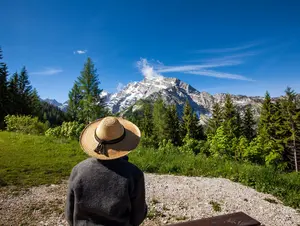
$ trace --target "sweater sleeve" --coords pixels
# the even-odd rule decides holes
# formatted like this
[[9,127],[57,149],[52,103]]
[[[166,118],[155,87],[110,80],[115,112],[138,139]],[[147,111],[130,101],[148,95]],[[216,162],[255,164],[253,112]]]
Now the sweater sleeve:
[[73,184],[73,180],[75,173],[75,167],[74,167],[70,176],[69,181],[67,193],[67,196],[65,210],[66,219],[68,223],[68,224],[72,226],[73,224],[74,205],[74,195]]
[[131,196],[131,212],[130,223],[135,226],[137,226],[141,224],[146,217],[147,213],[147,206],[145,200],[145,187],[144,176],[142,173],[142,176],[138,179],[136,184],[135,185],[134,194],[132,198]]

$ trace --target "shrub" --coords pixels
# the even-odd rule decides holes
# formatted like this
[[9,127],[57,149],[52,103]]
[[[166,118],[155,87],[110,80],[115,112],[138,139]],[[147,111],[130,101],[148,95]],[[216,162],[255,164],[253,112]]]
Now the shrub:
[[45,123],[40,122],[37,117],[28,116],[8,115],[5,118],[5,122],[7,126],[6,128],[8,132],[9,131],[18,132],[28,134],[44,134],[47,129],[48,129],[48,125]]
[[60,126],[53,128],[49,128],[45,133],[46,136],[57,137],[61,137],[61,126]]
[[158,148],[158,143],[155,139],[154,136],[149,137],[145,136],[142,136],[141,138],[140,145],[143,147],[148,148],[155,147],[153,148]]
[[53,128],[48,129],[45,133],[46,136],[59,137],[73,139],[78,139],[81,133],[85,126],[84,124],[74,121],[72,122],[62,122],[64,123],[60,126]]
[[201,144],[200,141],[190,138],[186,137],[183,140],[183,144],[180,148],[179,146],[179,150],[183,153],[197,154],[199,153],[201,148]]

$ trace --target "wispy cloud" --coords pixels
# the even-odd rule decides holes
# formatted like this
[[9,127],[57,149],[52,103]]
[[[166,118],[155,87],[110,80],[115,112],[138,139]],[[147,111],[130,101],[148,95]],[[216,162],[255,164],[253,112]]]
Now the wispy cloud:
[[142,59],[136,63],[139,69],[143,75],[146,79],[152,79],[161,78],[164,76],[160,73],[170,73],[179,72],[187,74],[191,74],[203,76],[207,76],[225,79],[231,79],[249,81],[253,81],[253,80],[242,75],[227,73],[222,72],[213,70],[209,70],[207,69],[214,68],[218,68],[227,66],[231,66],[239,64],[239,62],[230,61],[226,62],[222,62],[217,64],[200,64],[190,65],[170,66],[166,66],[161,63],[159,64],[152,64],[147,61],[147,59]]
[[208,49],[198,50],[195,52],[200,53],[224,53],[235,52],[252,48],[257,46],[261,44],[261,42],[254,42],[252,43],[251,43],[243,45],[227,48],[212,49]]
[[29,74],[34,75],[53,75],[63,72],[63,70],[61,69],[49,68],[47,68],[41,71],[32,72]]
[[[242,64],[245,58],[257,55],[261,52],[258,51],[251,51],[243,53],[228,55],[220,57],[210,58],[199,61],[201,60],[196,61],[198,62],[204,62],[208,63],[230,61],[237,61],[241,63]],[[194,62],[196,62],[195,60]]]
[[121,91],[124,87],[124,84],[119,82],[116,89],[117,89],[117,92]]
[[221,62],[213,64],[202,64],[192,65],[174,66],[163,66],[159,68],[157,68],[157,72],[162,72],[166,73],[171,72],[182,72],[196,70],[208,68],[214,68],[228,66],[238,65],[242,62],[236,61],[224,61],[222,62]]
[[77,50],[72,53],[76,54],[83,54],[87,53],[87,50]]
[[200,75],[204,76],[208,76],[212,77],[228,79],[240,80],[251,81],[255,81],[251,79],[241,75],[228,73],[221,72],[210,70],[200,70],[198,71],[188,71],[184,73],[191,74]]

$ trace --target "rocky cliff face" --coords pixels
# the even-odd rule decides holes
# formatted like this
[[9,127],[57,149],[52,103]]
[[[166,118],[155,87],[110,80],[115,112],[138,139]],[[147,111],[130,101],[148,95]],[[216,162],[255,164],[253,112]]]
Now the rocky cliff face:
[[[176,104],[179,111],[183,108],[185,101],[188,100],[195,111],[198,115],[202,114],[209,115],[215,102],[223,104],[225,99],[225,94],[218,94],[212,95],[206,92],[201,92],[197,90],[190,85],[176,78],[172,78],[158,77],[160,78],[149,79],[145,79],[139,82],[130,83],[119,92],[111,95],[107,93],[107,105],[113,113],[122,112],[130,107],[135,105],[137,101],[141,99],[154,100],[161,96],[165,103],[170,104]],[[263,97],[251,97],[240,95],[231,95],[234,103],[238,108],[242,108],[250,104],[257,115],[259,113],[259,109],[263,100]]]

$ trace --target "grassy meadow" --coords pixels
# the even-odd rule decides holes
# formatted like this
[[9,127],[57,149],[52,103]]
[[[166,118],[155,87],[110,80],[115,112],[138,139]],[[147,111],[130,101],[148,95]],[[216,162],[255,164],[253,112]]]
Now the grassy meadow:
[[[161,150],[138,148],[129,155],[129,160],[141,168],[144,172],[166,174],[194,176],[223,177],[246,185],[254,188],[259,191],[272,194],[282,200],[285,204],[295,208],[300,208],[300,174],[294,173],[283,173],[267,167],[238,162],[223,158],[213,158],[202,155],[194,155],[190,153],[183,153],[174,148],[174,150]],[[0,132],[0,186],[14,185],[20,187],[25,187],[34,186],[42,184],[49,184],[58,183],[67,178],[73,166],[88,156],[81,150],[77,141],[71,140],[53,138],[44,136],[26,135],[18,133],[6,132]]]

